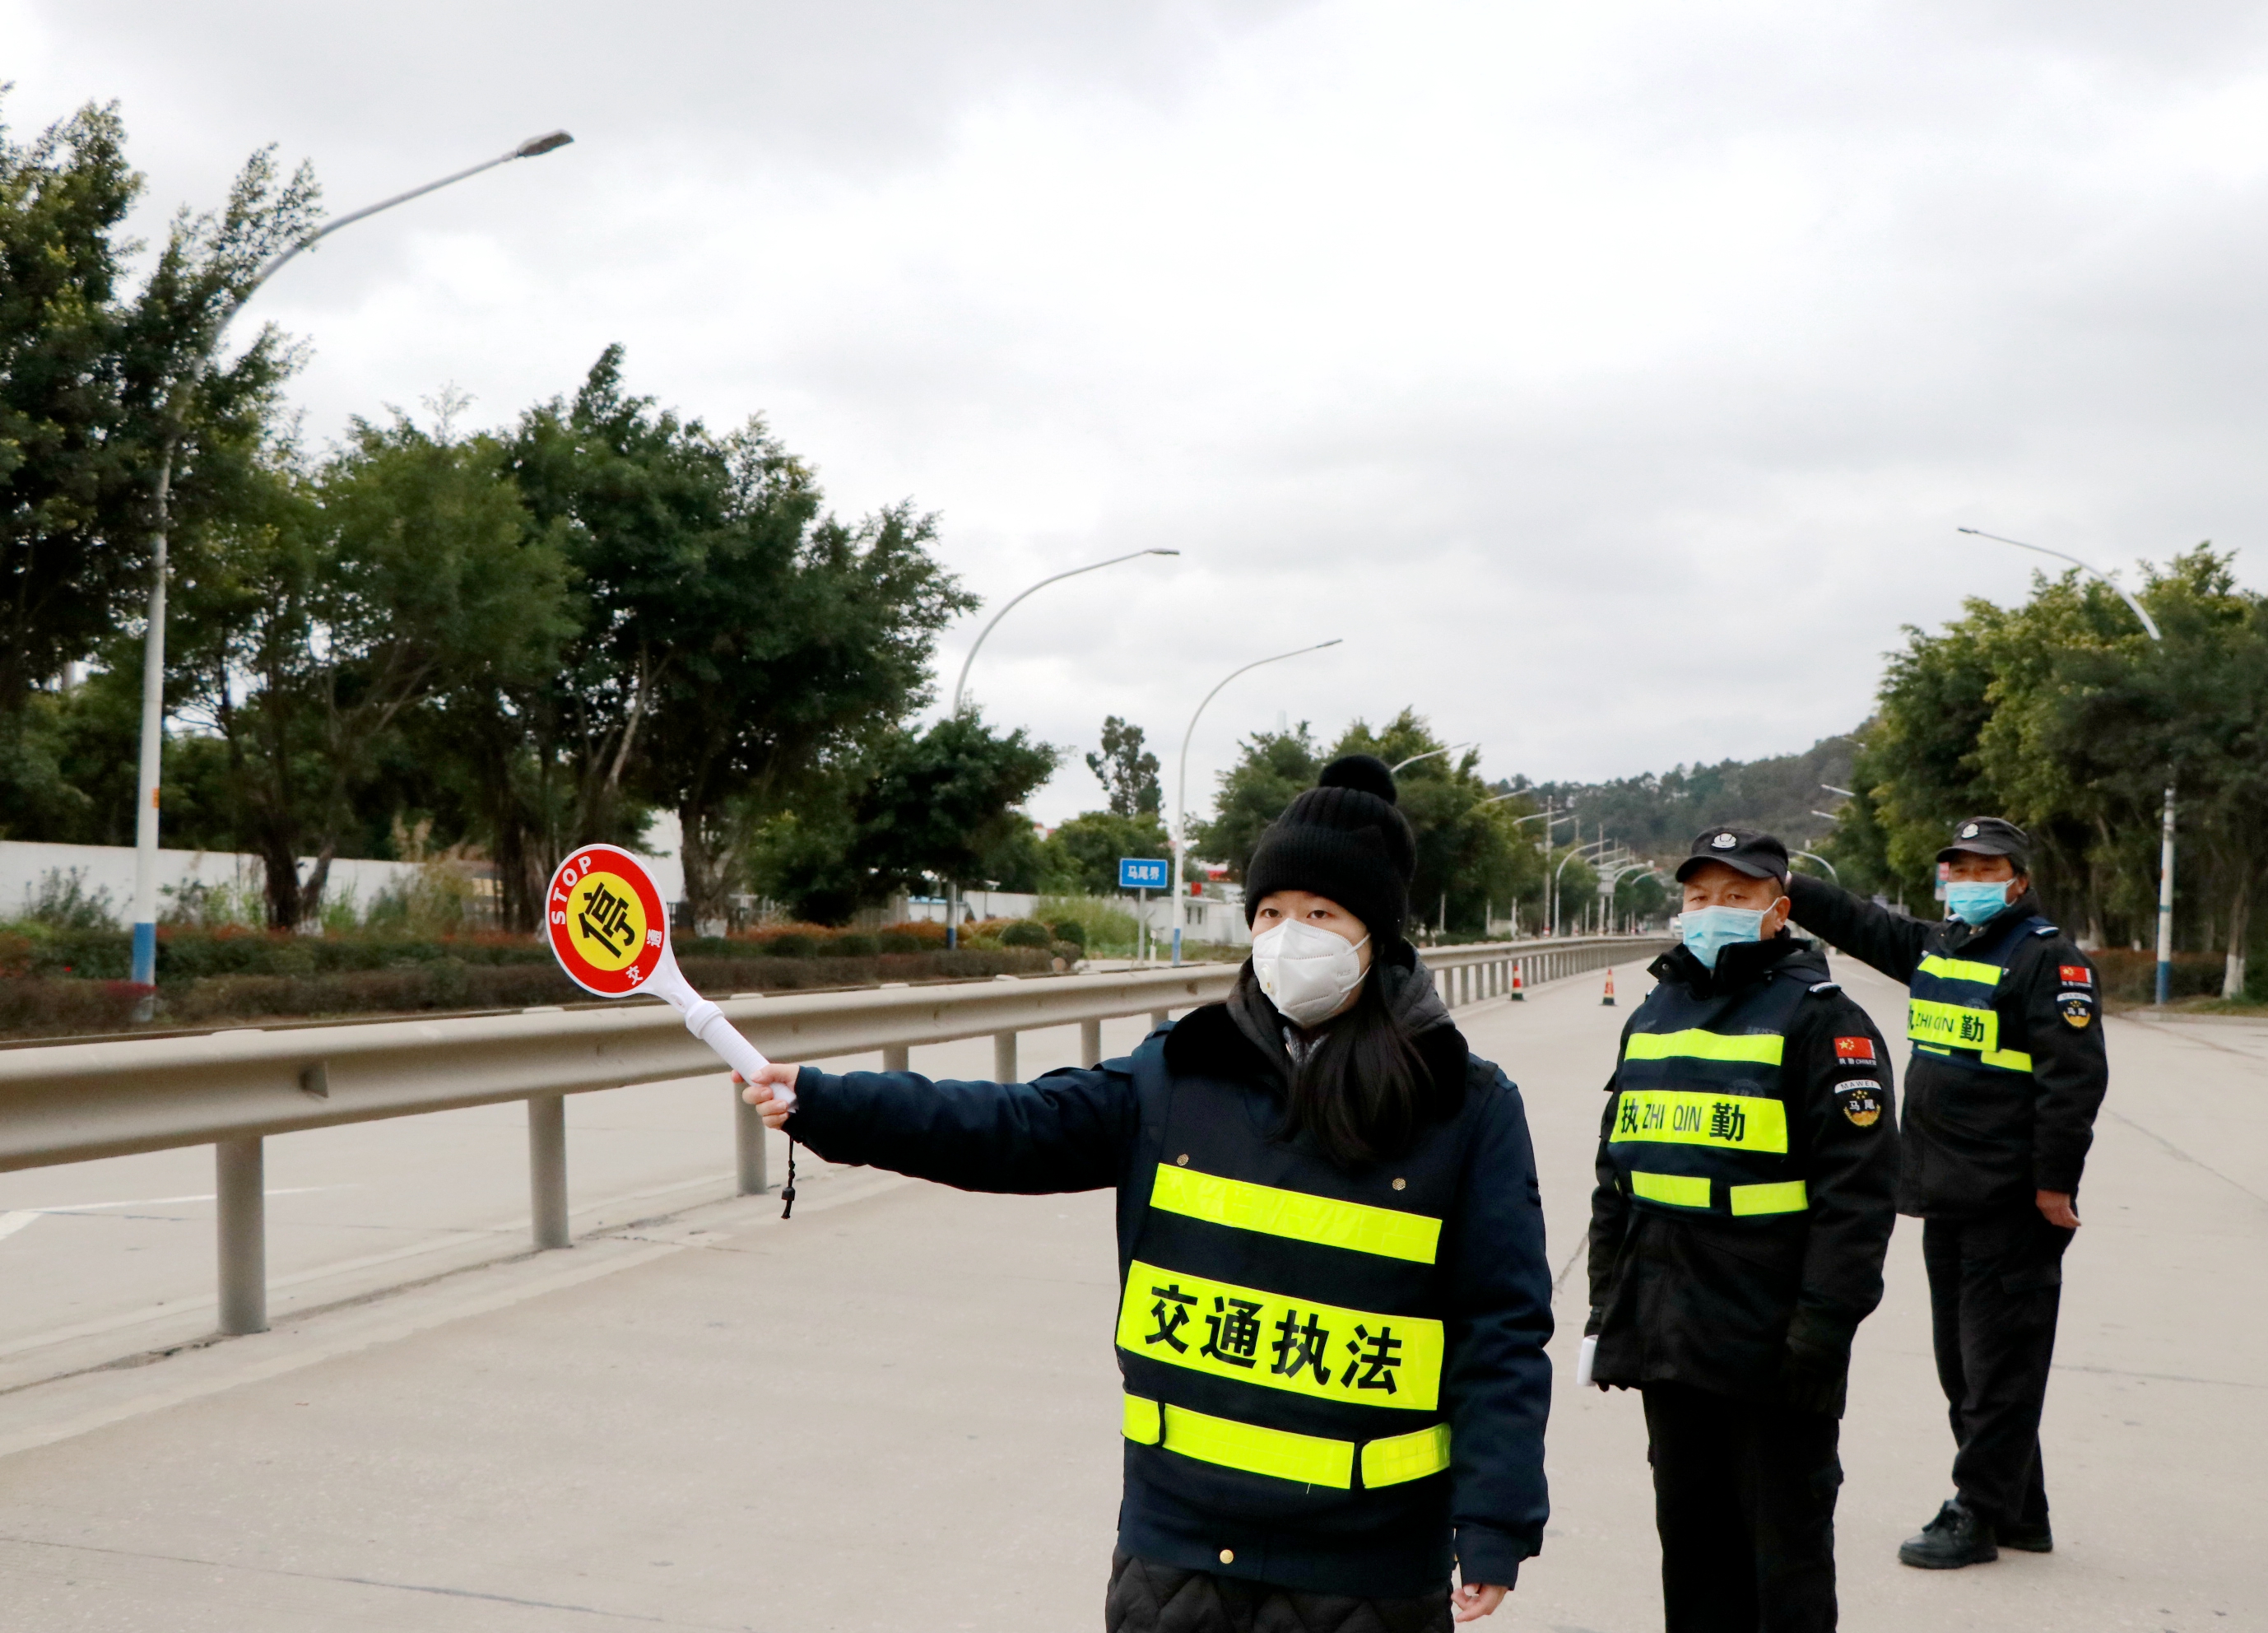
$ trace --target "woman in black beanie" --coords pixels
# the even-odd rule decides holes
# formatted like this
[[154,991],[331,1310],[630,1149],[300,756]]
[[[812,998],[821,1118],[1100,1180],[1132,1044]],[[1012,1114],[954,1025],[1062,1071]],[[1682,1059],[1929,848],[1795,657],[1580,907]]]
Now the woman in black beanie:
[[909,1073],[824,1074],[808,1068],[770,1067],[746,1092],[766,1119],[833,1162],[868,1164],[975,1190],[1032,1193],[1116,1187],[1122,1294],[1116,1336],[1123,1383],[1124,1495],[1104,1611],[1108,1633],[1429,1633],[1492,1613],[1540,1543],[1547,1509],[1542,1451],[1549,1395],[1550,1280],[1532,1152],[1519,1092],[1494,1065],[1472,1058],[1403,930],[1416,849],[1388,767],[1367,755],[1335,761],[1263,836],[1245,877],[1255,950],[1231,996],[1153,1032],[1131,1056],[1018,1084],[930,1081]]

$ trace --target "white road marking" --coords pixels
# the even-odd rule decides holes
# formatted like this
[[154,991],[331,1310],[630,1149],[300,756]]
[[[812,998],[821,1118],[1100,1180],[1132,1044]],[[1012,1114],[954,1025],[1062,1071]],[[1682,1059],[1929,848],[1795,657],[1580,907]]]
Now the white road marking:
[[[215,1193],[10,1210],[0,1214],[0,1240],[18,1232],[40,1217],[51,1215],[81,1214],[104,1210],[143,1208],[216,1201]],[[279,1188],[268,1189],[264,1194],[272,1197],[357,1187],[342,1186]]]

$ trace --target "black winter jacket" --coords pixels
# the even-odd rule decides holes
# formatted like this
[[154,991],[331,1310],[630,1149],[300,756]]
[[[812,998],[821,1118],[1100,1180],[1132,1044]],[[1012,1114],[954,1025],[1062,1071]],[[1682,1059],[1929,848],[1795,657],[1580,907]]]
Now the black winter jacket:
[[[1901,983],[1911,983],[1924,957],[2004,962],[2008,971],[1993,1003],[2002,1046],[2030,1053],[2030,1075],[1982,1072],[1918,1050],[1911,1054],[1907,1073],[1898,1207],[1904,1214],[1928,1217],[1970,1216],[2031,1202],[2036,1190],[2076,1193],[2109,1075],[2092,961],[2051,926],[2042,935],[2037,898],[2029,893],[1983,927],[1954,920],[1927,922],[1897,915],[1819,879],[1796,875],[1788,881],[1794,920],[1833,945]],[[2084,980],[2066,978],[2066,972],[2085,971]]]
[[[1416,1191],[1453,1193],[1432,1275],[1447,1334],[1440,1393],[1452,1438],[1447,1474],[1373,1490],[1333,1492],[1168,1457],[1157,1447],[1127,1443],[1118,1548],[1138,1558],[1308,1591],[1380,1599],[1422,1593],[1446,1584],[1454,1555],[1468,1580],[1512,1585],[1521,1561],[1539,1552],[1547,1508],[1542,1448],[1550,1397],[1550,1282],[1532,1148],[1519,1091],[1493,1064],[1470,1058],[1462,1037],[1445,1019],[1415,1040],[1436,1084],[1450,1086],[1454,1115],[1421,1131],[1416,1149],[1391,1166]],[[910,1073],[800,1074],[788,1131],[829,1161],[869,1164],[976,1191],[1033,1194],[1116,1187],[1122,1288],[1161,1161],[1168,1104],[1177,1096],[1216,1096],[1278,1169],[1301,1154],[1271,1137],[1281,1120],[1281,1072],[1220,1005],[1209,1005],[1152,1034],[1131,1056],[1018,1084],[932,1081]],[[1317,1193],[1385,1185],[1385,1172],[1346,1174],[1310,1152]]]
[[[1835,1373],[1845,1364],[1856,1327],[1881,1298],[1883,1261],[1893,1225],[1898,1134],[1888,1048],[1861,1008],[1830,986],[1803,998],[1786,1034],[1780,1090],[1786,1106],[1791,1165],[1809,1193],[1806,1211],[1770,1218],[1732,1219],[1707,1213],[1683,1216],[1638,1205],[1621,1189],[1609,1153],[1628,1038],[1646,1013],[1643,1004],[1625,1027],[1602,1124],[1589,1252],[1594,1381],[1625,1387],[1671,1382],[1750,1400],[1775,1401],[1789,1349]],[[1777,940],[1725,947],[1713,973],[1681,946],[1650,966],[1658,981],[1700,1001],[1738,994],[1774,979],[1829,984],[1830,972],[1815,945],[1783,934]]]

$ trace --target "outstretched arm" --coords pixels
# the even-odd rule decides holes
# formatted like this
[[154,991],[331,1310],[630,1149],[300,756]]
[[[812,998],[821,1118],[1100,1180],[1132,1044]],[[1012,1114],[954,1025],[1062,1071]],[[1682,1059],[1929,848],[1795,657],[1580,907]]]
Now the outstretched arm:
[[[871,1165],[974,1191],[1035,1194],[1105,1188],[1117,1183],[1122,1156],[1138,1123],[1131,1078],[1124,1073],[1101,1068],[1057,1071],[1029,1083],[936,1081],[909,1072],[828,1075],[813,1068],[769,1065],[744,1090],[744,1098],[759,1107],[769,1127],[784,1129],[829,1162]],[[773,1090],[792,1086],[797,1097],[792,1112],[782,1109]]]
[[1901,984],[1910,983],[1922,957],[1929,926],[1922,921],[1897,915],[1822,880],[1799,874],[1791,876],[1787,887],[1795,922],[1842,952],[1856,957]]

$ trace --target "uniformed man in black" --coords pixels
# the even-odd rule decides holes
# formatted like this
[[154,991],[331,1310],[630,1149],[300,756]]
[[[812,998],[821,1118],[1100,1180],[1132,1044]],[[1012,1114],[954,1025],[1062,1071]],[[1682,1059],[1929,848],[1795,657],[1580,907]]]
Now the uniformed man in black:
[[1701,834],[1676,875],[1683,891],[1683,944],[1653,964],[1658,984],[1625,1027],[1602,1120],[1589,1251],[1594,1382],[1642,1390],[1650,1442],[1668,1633],[1812,1633],[1837,1623],[1832,1517],[1842,1474],[1837,1450],[1852,1337],[1882,1294],[1881,1266],[1893,1224],[1897,1137],[1888,1053],[1865,1012],[1837,986],[1817,947],[1788,933],[1787,850],[1769,834],[1718,828]]
[[1933,924],[1903,917],[1813,878],[1792,882],[1795,920],[1829,942],[1910,986],[1908,1075],[1898,1209],[1922,1217],[1937,1366],[1955,1438],[1955,1497],[1898,1555],[1910,1566],[1948,1569],[1995,1559],[1999,1546],[2046,1553],[2052,1545],[2037,1437],[2059,1304],[2062,1257],[2080,1223],[2075,1196],[2108,1075],[2092,963],[2043,915],[2030,885],[2028,837],[2012,823],[1984,816],[1960,823],[1937,860],[1947,866],[1948,918]]

